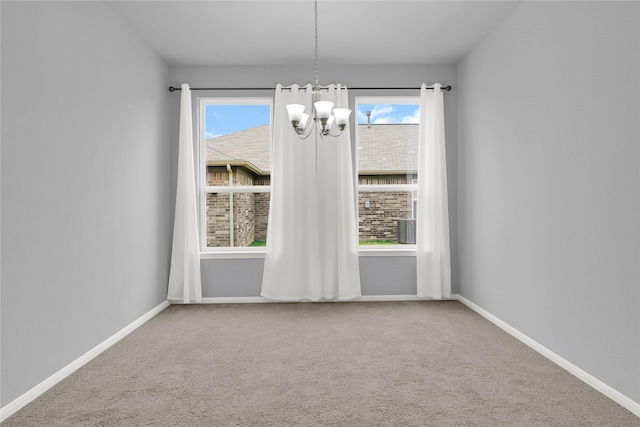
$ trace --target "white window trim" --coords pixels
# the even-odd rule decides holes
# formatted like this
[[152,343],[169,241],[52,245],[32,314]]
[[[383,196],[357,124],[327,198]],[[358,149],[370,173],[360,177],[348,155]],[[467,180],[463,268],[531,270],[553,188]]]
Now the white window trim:
[[[371,245],[358,245],[358,252],[359,256],[373,257],[380,256],[390,256],[394,257],[401,256],[416,256],[416,244],[400,244],[396,245],[383,245],[379,246]],[[399,104],[420,105],[420,96],[357,96],[355,99],[355,110],[357,114],[359,104]],[[379,185],[356,184],[356,198],[362,192],[406,191],[417,192],[417,179],[415,184],[377,184]],[[359,162],[357,144],[358,140],[359,126],[356,119],[355,139],[356,147],[355,151],[356,183],[359,179],[359,173],[358,166]],[[358,219],[359,217],[359,205],[356,203],[356,213]]]
[[233,248],[229,247],[227,248],[212,248],[219,250],[212,251],[200,252],[200,259],[265,259],[265,247],[237,247]]
[[200,253],[200,259],[252,258],[264,258],[266,247],[207,247],[206,200],[206,194],[211,193],[262,193],[271,191],[271,186],[209,186],[205,185],[207,169],[206,164],[206,127],[206,105],[269,105],[271,114],[270,126],[272,126],[273,110],[273,98],[267,97],[197,97],[198,104],[197,139],[198,148],[197,152],[197,197],[199,209]]
[[384,247],[380,247],[363,245],[358,247],[358,255],[361,257],[402,257],[407,256],[416,257],[416,244],[404,244],[402,245],[384,245]]
[[412,191],[412,218],[416,220],[417,200],[417,179],[412,179],[412,184],[416,186],[415,190]]
[[[265,247],[248,247],[246,248],[222,248],[217,251],[200,252],[200,259],[265,259]],[[415,257],[416,253],[415,245],[389,245],[384,248],[369,248],[365,246],[361,246],[358,250],[358,257]]]

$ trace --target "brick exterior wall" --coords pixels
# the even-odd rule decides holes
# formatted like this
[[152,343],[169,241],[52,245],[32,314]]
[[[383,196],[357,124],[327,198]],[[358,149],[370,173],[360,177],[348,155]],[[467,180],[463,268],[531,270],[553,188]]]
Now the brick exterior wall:
[[254,217],[254,193],[234,193],[234,245],[238,247],[249,246],[254,240],[254,226],[255,222]]
[[[266,234],[270,193],[233,193],[234,217],[233,231],[234,235],[234,247],[249,246],[254,240],[266,240]],[[207,226],[207,247],[230,247],[230,235],[229,224],[230,220],[229,207],[229,201],[230,197],[228,193],[220,193],[216,194],[207,194],[206,204]],[[233,167],[234,185],[242,186],[261,185],[269,185],[269,177],[256,177],[249,171],[244,168]],[[229,186],[229,175],[226,167],[215,167],[209,166],[207,170],[207,183],[211,186]]]
[[[412,193],[410,192],[361,192],[358,197],[359,209],[358,227],[360,240],[392,240],[397,241],[397,219],[411,218],[412,214]],[[366,202],[369,202],[369,207],[366,207]]]
[[254,193],[254,222],[255,220],[254,229],[254,240],[266,240],[267,234],[267,228],[270,199],[270,193]]
[[210,186],[218,186],[229,185],[229,175],[226,167],[217,167],[207,166],[207,184]]
[[207,247],[228,247],[230,244],[230,236],[229,223],[230,219],[229,212],[229,194],[218,193],[216,194],[207,194],[206,199],[206,211],[207,219],[206,223],[207,233]]
[[[412,208],[413,200],[411,191],[404,191],[400,192],[360,192],[358,196],[359,212],[358,224],[359,240],[390,240],[397,241],[397,223],[398,219],[412,218]],[[417,175],[361,175],[359,179],[359,185],[405,184],[413,182]]]
[[[362,192],[358,195],[359,211],[358,227],[360,240],[397,240],[397,219],[412,218],[412,191],[400,192]],[[266,240],[270,193],[234,193],[234,246],[247,246],[255,240]],[[229,193],[207,194],[207,247],[228,247],[230,243],[229,222]],[[410,184],[416,175],[375,175],[375,176],[359,176],[359,184]],[[244,168],[233,168],[234,184],[242,186],[259,185],[270,185],[269,176],[257,176]],[[207,184],[221,186],[229,185],[229,175],[226,167],[210,167],[207,174]]]

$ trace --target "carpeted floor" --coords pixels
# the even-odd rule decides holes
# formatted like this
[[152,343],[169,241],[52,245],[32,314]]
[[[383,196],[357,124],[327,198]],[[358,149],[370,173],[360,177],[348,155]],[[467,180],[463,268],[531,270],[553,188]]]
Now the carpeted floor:
[[640,426],[640,419],[457,302],[362,302],[338,303],[257,304],[171,306],[4,422],[2,427],[23,426],[618,426]]

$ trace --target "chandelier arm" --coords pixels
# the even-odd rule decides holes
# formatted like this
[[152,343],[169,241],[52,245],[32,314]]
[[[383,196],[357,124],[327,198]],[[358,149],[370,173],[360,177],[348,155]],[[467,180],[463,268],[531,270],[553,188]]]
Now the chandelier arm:
[[313,128],[313,126],[310,126],[306,131],[304,130],[301,131],[297,128],[295,128],[296,135],[297,134],[300,138],[301,139],[306,139],[311,135]]
[[334,137],[338,137],[342,135],[343,134],[343,130],[342,130],[337,134],[333,134],[329,132],[331,131],[327,131],[326,134],[321,131],[321,135]]

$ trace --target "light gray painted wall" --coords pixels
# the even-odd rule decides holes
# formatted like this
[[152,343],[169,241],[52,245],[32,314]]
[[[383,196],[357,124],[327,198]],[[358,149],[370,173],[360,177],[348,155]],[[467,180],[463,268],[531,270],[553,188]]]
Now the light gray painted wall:
[[[421,83],[440,83],[453,85],[453,91],[445,93],[445,112],[447,143],[450,223],[451,227],[453,278],[453,292],[457,291],[456,260],[457,174],[457,142],[456,65],[409,65],[399,66],[381,65],[359,66],[324,65],[320,57],[320,79],[322,84],[341,83],[351,87],[419,87]],[[172,86],[188,83],[193,87],[274,87],[278,82],[287,85],[295,83],[304,84],[314,80],[313,63],[304,66],[169,66],[169,76]],[[240,260],[202,260],[203,297],[223,296],[259,296],[264,260],[244,259]],[[362,289],[363,295],[403,295],[416,293],[415,259],[403,257],[360,257]],[[179,92],[175,92],[171,104],[172,184],[176,173],[179,106]],[[199,92],[192,92],[194,116],[197,112],[197,97],[216,96],[272,96],[274,92]],[[354,105],[354,96],[395,95],[419,95],[419,90],[398,92],[382,91],[350,91],[350,104]],[[171,194],[175,194],[175,185],[173,185]],[[232,279],[239,275],[239,280]]]
[[171,225],[169,211],[169,151],[166,122],[169,96],[166,91],[169,67],[102,2],[1,2],[2,96],[2,176],[1,405],[4,406],[162,302],[166,296]]
[[[263,259],[248,259],[210,260],[202,260],[201,269],[203,280],[203,297],[255,297],[260,295],[263,269]],[[360,261],[360,270],[363,295],[416,295],[416,264],[415,257],[377,257],[361,256]]]
[[525,2],[500,24],[459,64],[458,97],[460,108],[458,213],[459,293],[566,359],[632,399],[640,403],[639,143],[640,133],[639,3],[635,2]]

